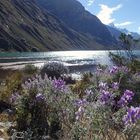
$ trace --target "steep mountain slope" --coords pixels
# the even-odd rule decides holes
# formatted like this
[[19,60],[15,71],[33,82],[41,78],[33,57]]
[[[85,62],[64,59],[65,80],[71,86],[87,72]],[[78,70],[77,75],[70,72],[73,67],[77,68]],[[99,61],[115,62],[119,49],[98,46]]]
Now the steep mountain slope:
[[57,18],[49,12],[46,11],[44,12],[38,7],[35,1],[36,0],[0,0],[0,51],[43,51],[70,50],[91,49],[103,49],[103,46],[97,43],[89,36],[83,35],[69,28],[65,25]]
[[117,42],[116,41],[111,35],[106,26],[102,24],[100,20],[95,16],[91,14],[87,11],[85,9],[77,0],[37,0],[37,2],[40,7],[48,10],[55,15],[64,22],[70,27],[75,30],[79,32],[87,34],[92,36],[98,42],[104,45],[112,45]]
[[113,36],[118,40],[122,32],[113,26],[107,25],[106,25],[108,29],[112,35]]

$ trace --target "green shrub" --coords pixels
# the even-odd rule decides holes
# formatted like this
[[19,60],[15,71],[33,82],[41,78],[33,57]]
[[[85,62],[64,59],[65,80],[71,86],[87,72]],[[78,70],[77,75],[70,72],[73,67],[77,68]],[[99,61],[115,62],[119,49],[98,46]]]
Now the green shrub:
[[23,67],[23,72],[26,74],[32,75],[37,73],[38,72],[38,68],[31,64],[26,64],[28,65],[25,65],[24,69]]
[[64,64],[56,62],[50,62],[46,64],[45,64],[41,70],[41,76],[42,74],[43,78],[46,73],[48,76],[49,77],[55,78],[53,77],[58,78],[65,74],[68,74],[69,70],[68,67],[64,66]]
[[138,60],[134,58],[132,60],[128,60],[130,59],[121,55],[112,53],[110,51],[109,56],[114,64],[118,66],[125,66],[129,68],[131,72],[136,73],[136,72],[140,72],[140,60]]
[[4,85],[1,85],[0,89],[1,87],[0,94],[0,99],[4,101],[9,102],[9,97],[15,92],[22,90],[21,84],[22,84],[23,77],[23,73],[21,71],[17,71],[12,74],[10,75],[12,76],[7,77],[4,82]]

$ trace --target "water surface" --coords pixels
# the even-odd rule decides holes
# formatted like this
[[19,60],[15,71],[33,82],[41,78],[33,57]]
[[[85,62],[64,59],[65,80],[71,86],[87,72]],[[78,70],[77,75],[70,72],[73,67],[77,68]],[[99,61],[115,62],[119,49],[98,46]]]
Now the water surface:
[[[19,52],[11,53],[7,53],[9,52],[4,53],[0,53],[0,66],[4,67],[5,68],[21,68],[25,66],[23,65],[30,63],[35,65],[39,67],[43,66],[44,64],[45,63],[53,61],[61,62],[75,70],[80,68],[86,70],[86,69],[88,70],[92,69],[95,65],[99,64],[108,65],[112,65],[112,63],[109,57],[108,58],[109,51],[59,51],[60,52],[37,52],[35,53],[31,52],[17,53]],[[111,52],[116,53],[120,53],[125,55],[125,52],[123,51],[110,51]],[[136,56],[140,57],[140,51],[134,51],[134,54],[136,54]]]

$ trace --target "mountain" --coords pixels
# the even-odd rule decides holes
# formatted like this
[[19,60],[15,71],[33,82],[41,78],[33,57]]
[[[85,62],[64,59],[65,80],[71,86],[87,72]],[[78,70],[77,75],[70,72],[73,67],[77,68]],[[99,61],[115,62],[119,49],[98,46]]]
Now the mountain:
[[106,25],[106,26],[112,35],[113,36],[118,40],[119,40],[119,36],[120,36],[122,32],[115,27],[114,24],[109,24],[111,25]]
[[136,32],[132,32],[124,28],[122,29],[123,28],[119,28],[117,29],[123,33],[128,34],[126,35],[130,34],[132,37],[136,39],[140,39],[140,34],[139,34]]
[[87,11],[85,9],[82,5],[81,3],[76,0],[37,0],[38,5],[42,8],[44,8],[44,11],[47,10],[54,14],[56,16],[60,19],[68,26],[74,30],[83,34],[89,35],[94,38],[97,42],[103,45],[106,45],[111,46],[116,43],[116,41],[112,36],[105,25],[101,23],[101,22],[98,18]]
[[0,50],[3,51],[47,51],[66,50],[87,49],[95,49],[91,46],[96,45],[98,46],[96,47],[102,48],[103,46],[97,43],[93,40],[69,28],[63,24],[60,20],[50,13],[46,11],[45,12],[45,13],[38,7],[34,0],[0,0]]
[[130,34],[134,39],[140,39],[140,34],[136,33],[137,32],[132,32],[124,28],[117,28],[112,22],[110,25],[106,25],[109,31],[111,32],[112,36],[113,36],[118,40],[120,35],[122,34],[120,33],[125,33],[126,35]]
[[119,39],[119,38],[121,34],[121,33],[125,33],[127,35],[131,35],[135,41],[136,39],[137,41],[136,45],[134,42],[135,45],[131,46],[134,50],[140,50],[140,34],[139,34],[135,32],[131,32],[128,30],[124,28],[125,29],[117,28],[113,23],[109,25],[106,25],[108,29],[112,35],[113,36],[118,40],[118,44],[120,44],[116,46],[116,48],[121,49],[123,48],[120,48],[122,44]]
[[[110,49],[115,41],[108,30],[99,20],[99,19],[87,12],[81,4],[75,0],[45,0],[47,1],[39,0],[0,0],[0,51],[17,51],[21,52],[26,51],[48,51],[71,50],[91,50]],[[54,9],[52,7],[52,3],[56,3]],[[55,11],[59,11],[59,16]],[[58,2],[62,1],[61,6]],[[62,18],[59,17],[62,15]],[[49,4],[49,6],[46,5]],[[43,5],[44,2],[44,7]],[[69,10],[68,8],[69,5]],[[76,18],[77,15],[77,20]]]

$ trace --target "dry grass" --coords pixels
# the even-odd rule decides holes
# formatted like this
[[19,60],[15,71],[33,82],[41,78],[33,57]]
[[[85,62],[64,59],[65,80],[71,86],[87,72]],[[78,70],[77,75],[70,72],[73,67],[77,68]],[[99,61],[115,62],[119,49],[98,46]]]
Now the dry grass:
[[9,76],[14,73],[18,71],[19,70],[6,69],[4,69],[0,68],[0,81],[4,80]]

